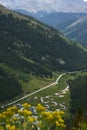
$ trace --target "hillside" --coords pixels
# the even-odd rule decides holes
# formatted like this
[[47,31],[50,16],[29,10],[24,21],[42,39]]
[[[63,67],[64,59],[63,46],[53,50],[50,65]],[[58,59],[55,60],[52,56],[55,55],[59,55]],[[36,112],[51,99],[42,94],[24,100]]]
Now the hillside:
[[67,22],[68,25],[71,20],[72,22],[78,19],[79,17],[87,15],[86,13],[78,13],[64,12],[57,12],[55,13],[51,13],[44,16],[38,19],[40,20],[48,25],[52,26],[58,29],[59,29],[63,28],[63,24],[65,27]]
[[87,28],[86,30],[87,26],[87,13],[69,13],[60,12],[56,13],[51,13],[47,15],[40,18],[38,19],[44,23],[46,23],[46,24],[51,26],[59,30],[66,36],[72,40],[77,41],[75,42],[79,42],[83,45],[87,45],[87,36],[86,38],[87,32]]
[[20,95],[21,92],[22,94],[22,86],[21,85],[16,78],[17,77],[15,77],[12,75],[11,75],[5,71],[5,70],[0,67],[0,103],[3,101],[11,99],[18,95]]
[[61,25],[62,24],[58,25],[57,26],[58,29],[60,25],[60,30],[69,38],[75,41],[79,42],[83,45],[86,45],[87,47],[87,15],[85,16],[79,17],[79,18],[73,21],[69,21],[65,23],[61,23],[63,24]]
[[[4,73],[9,75],[13,77],[16,81],[17,79],[17,84],[21,83],[20,80],[21,80],[23,84],[19,84],[23,86],[24,83],[28,81],[25,80],[25,75],[30,75],[30,77],[33,75],[43,77],[52,77],[54,71],[62,70],[66,70],[70,71],[72,70],[87,69],[87,50],[82,47],[83,46],[77,45],[77,44],[70,41],[61,34],[61,33],[54,29],[39,22],[31,17],[29,17],[22,15],[18,14],[7,9],[2,6],[0,6],[0,66],[2,70],[3,68]],[[3,85],[7,87],[6,81],[1,78],[0,83],[1,81],[1,87],[3,87]],[[20,95],[22,91],[21,89],[20,93]],[[0,93],[2,93],[1,89]],[[11,78],[8,79],[11,80]],[[13,85],[16,86],[16,84]],[[3,94],[5,94],[4,91]],[[4,76],[3,77],[5,80]]]

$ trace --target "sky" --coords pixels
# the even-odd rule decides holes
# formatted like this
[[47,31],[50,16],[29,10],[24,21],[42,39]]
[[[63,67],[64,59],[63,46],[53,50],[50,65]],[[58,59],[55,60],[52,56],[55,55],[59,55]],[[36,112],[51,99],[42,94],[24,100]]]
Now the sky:
[[[71,10],[74,10],[74,7],[76,11],[80,11],[84,6],[86,9],[87,5],[84,4],[87,4],[87,0],[0,0],[0,3],[5,6],[12,9],[16,9],[18,8],[27,10],[31,12],[35,12],[35,13],[39,11],[40,10],[44,10],[50,12],[50,11],[53,12],[59,11],[62,12],[60,11],[65,10],[69,11],[67,7],[69,7],[69,9],[71,8]],[[73,6],[70,7],[70,5],[71,5]],[[83,2],[84,1],[86,2]]]

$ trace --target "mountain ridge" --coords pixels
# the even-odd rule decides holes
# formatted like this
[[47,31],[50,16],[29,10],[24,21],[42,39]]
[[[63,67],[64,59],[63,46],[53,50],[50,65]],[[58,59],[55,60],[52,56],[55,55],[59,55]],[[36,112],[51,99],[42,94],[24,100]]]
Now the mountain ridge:
[[[0,70],[4,69],[1,75],[0,76],[0,82],[2,87],[5,86],[9,89],[9,84],[8,82],[8,86],[5,81],[8,79],[3,76],[3,72],[6,76],[8,73],[9,83],[11,80],[11,74],[13,78],[13,80],[17,80],[17,84],[21,83],[20,89],[22,86],[23,88],[23,84],[28,83],[28,87],[32,88],[29,86],[29,82],[30,78],[28,79],[29,78],[26,79],[27,76],[31,77],[31,76],[52,78],[53,74],[53,72],[58,71],[69,71],[76,70],[87,69],[87,52],[86,48],[82,47],[81,45],[77,45],[77,44],[69,40],[60,32],[59,32],[53,28],[41,23],[35,19],[31,17],[22,15],[13,11],[9,10],[2,6],[0,6],[0,66]],[[9,93],[7,92],[7,96],[9,100],[9,98],[10,90]],[[0,92],[1,94],[2,92],[2,88]],[[5,93],[4,91],[3,95],[6,95]],[[16,87],[16,84],[13,86]],[[23,94],[25,93],[21,93],[19,94]],[[22,89],[21,92],[23,92]],[[2,98],[1,98],[1,99],[5,100]]]
[[87,36],[87,29],[86,31],[87,25],[87,13],[68,13],[59,12],[55,13],[47,14],[46,16],[39,18],[38,19],[44,23],[52,27],[54,27],[54,28],[59,30],[66,36],[70,39],[80,43],[81,44],[87,46],[87,39],[86,34]]
[[[81,43],[82,45],[87,46],[87,28],[86,30],[87,26],[87,15],[85,16],[83,16],[74,21],[70,21],[72,22],[66,25],[68,26],[66,26],[62,29],[61,30],[67,37],[73,40]],[[58,26],[57,27],[58,29]]]

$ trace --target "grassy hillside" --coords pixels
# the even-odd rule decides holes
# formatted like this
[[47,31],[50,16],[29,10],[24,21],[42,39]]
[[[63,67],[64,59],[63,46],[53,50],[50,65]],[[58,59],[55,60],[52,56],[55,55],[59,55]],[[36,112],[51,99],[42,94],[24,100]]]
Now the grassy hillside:
[[70,20],[66,22],[62,22],[64,23],[58,25],[57,27],[59,30],[59,27],[61,31],[69,38],[75,41],[79,42],[83,45],[87,46],[87,28],[86,30],[87,26],[87,15],[83,16],[79,16],[81,17],[74,20]]
[[87,28],[86,30],[87,26],[87,15],[82,17],[81,17],[74,21],[73,21],[69,24],[63,29],[64,34],[70,38],[71,39],[75,41],[79,42],[83,45],[86,45],[87,47],[87,39],[86,35],[87,33]]
[[87,45],[87,36],[86,38],[87,34],[87,28],[86,30],[87,26],[87,13],[69,13],[59,12],[57,13],[52,13],[45,16],[40,19],[40,20],[48,25],[49,25],[59,30],[64,33],[64,35],[71,39],[72,40],[77,41],[75,42],[79,42],[83,45]]
[[[87,50],[82,47],[83,46],[78,46],[77,44],[70,41],[64,37],[61,33],[54,29],[39,22],[31,17],[27,17],[23,15],[18,14],[7,9],[2,6],[0,6],[0,65],[3,70],[10,75],[11,75],[19,81],[17,82],[22,84],[20,85],[25,87],[29,86],[30,89],[25,93],[30,92],[31,87],[29,83],[29,82],[31,78],[29,77],[37,76],[41,77],[52,78],[53,74],[53,71],[64,70],[73,70],[86,69],[87,67]],[[1,89],[3,85],[7,86],[6,82],[1,82],[1,87],[0,85]]]
[[69,21],[77,20],[79,17],[84,16],[87,14],[85,13],[76,13],[62,12],[54,12],[56,13],[51,13],[46,15],[46,16],[41,17],[40,20],[45,23],[56,28],[57,26],[59,30],[61,28],[63,28],[61,27],[66,24],[63,23],[67,23]]

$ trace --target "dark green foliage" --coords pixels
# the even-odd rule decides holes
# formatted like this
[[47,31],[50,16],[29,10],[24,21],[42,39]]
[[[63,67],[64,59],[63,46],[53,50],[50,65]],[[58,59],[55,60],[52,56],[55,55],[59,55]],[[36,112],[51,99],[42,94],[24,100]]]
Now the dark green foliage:
[[87,102],[86,104],[87,100],[87,76],[84,76],[80,77],[76,78],[78,79],[73,80],[71,84],[70,85],[71,99],[71,112],[75,112],[77,109],[78,108],[82,108],[86,113],[87,107]]
[[[60,33],[56,30],[45,25],[40,23],[34,19],[30,17],[26,17],[23,15],[18,14],[7,9],[1,6],[0,7],[0,65],[4,65],[10,68],[15,71],[22,73],[25,73],[38,76],[44,77],[52,77],[52,73],[53,71],[64,70],[73,70],[86,69],[87,67],[87,53],[84,49],[84,48],[79,46],[75,43],[73,43],[67,39]],[[8,80],[11,84],[10,87],[12,86],[12,82],[15,82],[12,80]],[[6,86],[7,80],[7,78],[3,85]]]
[[87,130],[87,121],[86,112],[85,114],[82,108],[78,108],[75,113],[72,114],[68,120],[66,117],[66,130]]
[[18,95],[22,93],[22,88],[18,81],[17,80],[17,79],[8,73],[6,73],[0,66],[0,102],[11,99]]
[[[41,24],[42,23],[37,22],[32,18],[30,16],[30,19],[26,17],[22,16],[25,18],[20,18],[21,15],[16,16],[17,14],[10,13],[8,14],[3,13],[3,10],[0,15],[0,60],[2,63],[6,63],[8,65],[13,68],[17,68],[21,71],[23,71],[27,73],[32,73],[38,75],[44,75],[51,76],[52,74],[52,72],[50,71],[57,70],[65,69],[69,70],[80,69],[85,69],[83,68],[87,67],[87,53],[81,48],[77,46],[78,45],[74,43],[70,43],[70,41],[65,38],[62,34],[53,29]],[[59,61],[61,58],[64,62],[64,64],[61,64]]]

